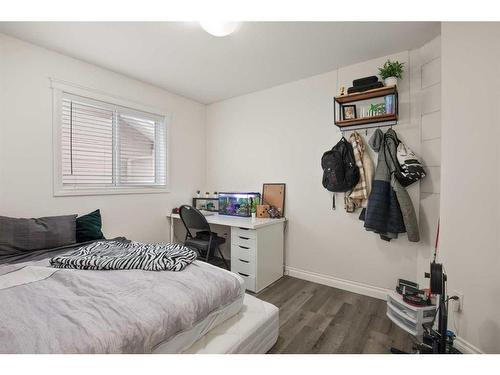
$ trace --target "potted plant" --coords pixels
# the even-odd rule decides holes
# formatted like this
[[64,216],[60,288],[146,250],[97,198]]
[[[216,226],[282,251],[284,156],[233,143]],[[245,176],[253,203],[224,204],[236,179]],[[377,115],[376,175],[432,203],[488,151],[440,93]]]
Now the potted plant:
[[379,68],[379,73],[381,77],[384,81],[385,86],[397,86],[397,79],[400,78],[401,80],[404,68],[404,63],[400,63],[399,61],[394,61],[388,60],[384,63],[383,67]]
[[257,206],[259,203],[260,202],[256,199],[253,199],[251,203],[251,215],[252,219],[254,219],[256,218]]

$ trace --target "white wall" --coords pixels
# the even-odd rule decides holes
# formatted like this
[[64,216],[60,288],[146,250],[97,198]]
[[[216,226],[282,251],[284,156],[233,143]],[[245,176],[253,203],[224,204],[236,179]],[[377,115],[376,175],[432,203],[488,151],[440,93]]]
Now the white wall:
[[[333,122],[333,96],[337,94],[339,85],[347,85],[355,78],[374,74],[387,58],[396,59],[409,65],[409,51],[376,59],[298,81],[213,104],[207,107],[207,182],[210,190],[261,191],[263,182],[283,182],[287,183],[286,200],[286,215],[289,221],[286,237],[286,265],[297,275],[320,278],[335,283],[347,280],[363,287],[392,289],[399,277],[415,280],[417,250],[421,244],[409,243],[405,235],[390,243],[381,240],[373,233],[365,231],[357,213],[349,214],[344,211],[342,194],[337,195],[338,210],[332,211],[332,195],[322,187],[321,155],[339,140],[340,134]],[[420,119],[412,113],[413,97],[410,93],[410,75],[408,71],[399,85],[401,122],[395,127],[399,134],[416,152],[420,153]],[[417,212],[419,208],[419,186],[416,184],[409,189]]]
[[427,286],[429,281],[424,278],[424,273],[429,271],[429,266],[434,249],[439,218],[440,200],[441,149],[441,38],[440,36],[411,52],[412,68],[412,91],[415,99],[416,121],[420,122],[421,128],[421,159],[427,174],[421,182],[420,197],[420,212],[419,219],[422,244],[417,253],[417,275],[416,280],[422,285]]
[[484,352],[500,353],[500,197],[500,165],[498,141],[500,137],[500,90],[500,23],[443,23],[442,28],[442,115],[441,226],[439,258],[445,265],[449,278],[448,289],[451,294],[455,291],[464,293],[463,313],[453,314],[450,325],[458,331],[458,335]]
[[[197,188],[203,186],[205,179],[205,106],[190,100],[174,95],[155,87],[89,64],[35,46],[0,34],[0,215],[27,217],[73,213],[84,214],[100,207],[103,217],[103,231],[109,237],[124,235],[134,240],[155,241],[168,239],[169,231],[165,214],[181,202],[189,202]],[[106,92],[111,95],[122,97],[172,114],[170,129],[170,167],[171,193],[69,197],[53,197],[52,178],[52,94],[49,84],[49,76]]]

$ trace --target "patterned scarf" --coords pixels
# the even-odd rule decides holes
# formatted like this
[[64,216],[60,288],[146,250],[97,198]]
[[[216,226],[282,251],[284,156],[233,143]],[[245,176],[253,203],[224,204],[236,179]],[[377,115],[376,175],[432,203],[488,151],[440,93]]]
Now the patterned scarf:
[[360,174],[360,179],[357,185],[353,189],[353,190],[345,194],[345,208],[347,212],[353,212],[358,208],[363,207],[364,209],[367,205],[368,198],[371,191],[371,187],[373,178],[374,170],[372,162],[368,153],[365,149],[365,145],[361,136],[355,131],[349,136],[349,141],[352,146],[357,167],[358,166]]

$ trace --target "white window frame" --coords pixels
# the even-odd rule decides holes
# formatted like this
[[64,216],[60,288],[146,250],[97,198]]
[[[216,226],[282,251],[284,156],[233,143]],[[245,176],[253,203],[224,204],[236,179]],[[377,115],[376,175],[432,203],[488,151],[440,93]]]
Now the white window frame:
[[[163,111],[156,109],[122,98],[112,96],[98,90],[88,88],[56,79],[50,77],[50,83],[53,93],[53,122],[53,196],[60,196],[112,195],[121,194],[164,193],[170,192],[170,139],[169,135],[170,121],[171,116]],[[113,105],[127,108],[131,112],[135,111],[146,112],[162,119],[165,126],[166,148],[165,152],[166,158],[165,169],[166,184],[161,186],[93,186],[89,187],[81,186],[65,186],[62,181],[62,154],[61,150],[62,128],[62,99],[64,93],[83,97]]]

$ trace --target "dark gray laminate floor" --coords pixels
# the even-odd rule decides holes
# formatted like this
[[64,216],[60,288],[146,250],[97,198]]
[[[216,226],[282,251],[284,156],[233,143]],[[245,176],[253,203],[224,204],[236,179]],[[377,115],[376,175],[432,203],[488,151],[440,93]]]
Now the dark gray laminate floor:
[[411,336],[392,323],[385,315],[386,309],[385,301],[310,282],[286,276],[256,295],[260,299],[271,303],[280,308],[280,331],[278,341],[268,353],[388,353],[391,346],[407,351],[411,349],[412,344]]

